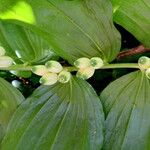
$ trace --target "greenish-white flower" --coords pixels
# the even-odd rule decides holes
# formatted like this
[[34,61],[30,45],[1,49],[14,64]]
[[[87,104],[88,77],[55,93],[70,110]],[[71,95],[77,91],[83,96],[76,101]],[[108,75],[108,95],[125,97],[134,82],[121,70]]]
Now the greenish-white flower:
[[11,57],[7,56],[1,56],[0,59],[0,67],[5,67],[3,68],[10,67],[13,63],[13,59]]
[[99,57],[94,57],[90,59],[90,65],[95,69],[100,69],[104,64],[103,60]]
[[90,66],[90,67],[85,68],[81,69],[79,69],[76,75],[76,76],[85,80],[88,79],[93,76],[93,75],[95,71],[95,69],[94,68]]
[[36,65],[38,66],[34,66],[32,69],[32,72],[37,75],[42,76],[47,73],[48,73],[48,69],[43,65]]
[[0,56],[4,56],[6,52],[4,48],[1,46],[0,47]]
[[69,82],[69,81],[71,78],[71,73],[67,71],[63,70],[63,71],[59,73],[58,77],[58,81],[61,83],[65,83]]
[[52,85],[56,83],[57,83],[58,77],[59,76],[55,73],[47,73],[41,77],[40,82],[42,85]]
[[143,56],[139,58],[138,63],[139,67],[142,69],[146,69],[150,67],[150,58],[146,57],[147,56]]
[[63,69],[62,65],[58,62],[57,61],[52,60],[50,61],[49,61],[45,64],[46,68],[50,71],[48,72],[56,73],[60,73]]
[[90,59],[85,57],[83,57],[78,59],[74,62],[74,66],[75,66],[80,69],[86,68],[90,66]]
[[150,68],[148,68],[145,72],[148,79],[150,79]]

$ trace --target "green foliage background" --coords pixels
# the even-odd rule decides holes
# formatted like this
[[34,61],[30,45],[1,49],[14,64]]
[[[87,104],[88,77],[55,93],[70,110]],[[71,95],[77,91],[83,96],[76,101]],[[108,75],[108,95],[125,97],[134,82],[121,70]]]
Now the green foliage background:
[[[86,81],[73,77],[69,83],[65,84],[57,84],[53,86],[40,86],[39,81],[39,77],[31,73],[31,71],[0,71],[0,136],[1,144],[0,149],[5,150],[29,150],[34,149],[45,150],[49,149],[54,150],[98,150],[102,149],[111,150],[149,150],[150,146],[149,141],[150,121],[149,117],[150,113],[150,106],[149,81],[146,77],[144,72],[138,71],[134,69],[110,69],[108,70],[97,70],[92,78]],[[107,63],[136,63],[143,54],[139,54],[119,59],[116,58],[120,51],[124,51],[142,44],[146,47],[150,47],[150,0],[99,0],[53,0],[0,0],[0,43],[6,50],[8,55],[14,59],[16,64],[27,65],[34,65],[43,64],[47,61],[52,59],[61,62],[64,66],[68,65],[72,65],[75,60],[81,57],[86,57],[90,58],[94,56],[101,57]],[[150,56],[148,52],[143,55]]]

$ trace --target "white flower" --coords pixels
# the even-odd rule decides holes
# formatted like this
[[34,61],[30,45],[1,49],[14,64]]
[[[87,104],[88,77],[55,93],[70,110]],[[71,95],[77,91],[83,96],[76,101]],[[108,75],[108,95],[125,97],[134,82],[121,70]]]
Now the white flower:
[[0,46],[0,56],[4,56],[6,52],[4,48]]
[[92,67],[86,67],[88,68],[80,69],[79,69],[76,75],[76,76],[85,80],[90,78],[91,77],[92,77],[95,71],[96,70]]
[[39,66],[35,66],[32,68],[32,72],[37,75],[42,76],[47,73],[48,73],[48,69],[43,65],[37,65]]
[[45,64],[46,68],[50,71],[48,72],[56,73],[60,73],[63,69],[62,65],[58,62],[56,61],[51,60],[53,61],[49,61]]
[[90,59],[90,65],[95,69],[100,69],[104,64],[103,60],[99,57],[94,57]]
[[58,77],[58,81],[61,83],[65,83],[69,82],[69,81],[71,78],[71,73],[67,71],[63,71],[59,73]]
[[13,64],[13,59],[11,57],[7,56],[1,56],[0,59],[0,65],[1,69],[3,66],[4,68],[9,67]]
[[78,59],[74,62],[74,64],[75,66],[80,69],[86,68],[90,66],[90,59],[88,58],[83,57]]
[[56,83],[58,79],[58,77],[56,73],[47,73],[41,77],[40,82],[41,84],[46,85],[52,85]]
[[138,63],[139,67],[142,69],[146,69],[150,67],[150,58],[146,57],[147,56],[143,56],[139,58]]

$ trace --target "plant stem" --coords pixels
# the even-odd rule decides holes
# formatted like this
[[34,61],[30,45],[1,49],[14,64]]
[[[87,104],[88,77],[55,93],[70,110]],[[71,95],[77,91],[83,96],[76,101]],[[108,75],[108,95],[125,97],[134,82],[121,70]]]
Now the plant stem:
[[14,71],[31,71],[31,70],[33,66],[29,66],[19,65],[13,65],[11,66],[6,68],[2,67],[0,67],[0,70],[4,70],[9,71],[13,70]]
[[[109,64],[105,65],[101,68],[99,69],[108,69],[123,68],[134,68],[139,69],[139,67],[137,63],[121,63],[119,64]],[[18,65],[14,65],[12,66],[7,68],[1,67],[0,66],[0,70],[4,70],[9,71],[11,70],[16,71],[31,71],[31,70],[33,66]],[[69,67],[64,67],[67,71],[71,72],[79,70],[78,69],[78,68],[71,66]]]
[[139,46],[128,50],[122,51],[118,54],[117,59],[119,60],[126,57],[134,55],[139,54],[146,52],[150,52],[150,48],[145,47],[144,45],[141,45]]
[[[121,63],[119,64],[109,64],[105,65],[101,68],[99,69],[110,69],[123,68],[132,68],[139,69],[139,67],[137,63]],[[73,72],[71,71],[76,71],[79,69],[75,67],[68,67],[64,68],[68,70],[67,71]]]
[[122,68],[134,68],[139,69],[139,65],[136,63],[122,63],[118,64],[111,64],[105,65],[100,69],[109,69]]

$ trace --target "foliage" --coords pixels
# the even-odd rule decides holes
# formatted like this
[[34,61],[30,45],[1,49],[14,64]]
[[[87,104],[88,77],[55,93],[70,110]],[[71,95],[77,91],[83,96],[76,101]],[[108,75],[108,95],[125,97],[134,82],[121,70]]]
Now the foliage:
[[124,43],[124,36],[121,31],[125,29],[136,38],[137,44],[141,43],[146,47],[150,47],[150,0],[45,0],[1,0],[0,5],[0,144],[0,149],[5,150],[45,150],[49,149],[54,150],[98,150],[102,149],[107,150],[150,150],[149,140],[150,122],[149,116],[150,112],[150,96],[149,92],[150,88],[150,54],[144,53],[145,56],[137,55],[131,56],[126,59],[118,60],[117,56],[119,52],[127,48]]

